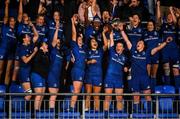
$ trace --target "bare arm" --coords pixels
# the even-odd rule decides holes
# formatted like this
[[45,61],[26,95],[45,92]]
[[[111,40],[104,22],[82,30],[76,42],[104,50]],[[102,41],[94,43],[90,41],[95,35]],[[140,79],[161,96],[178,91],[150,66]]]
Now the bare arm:
[[33,53],[29,56],[28,57],[24,56],[22,58],[23,62],[27,64],[30,60],[31,62],[31,60],[35,55],[38,50],[37,46],[36,48],[35,46]]
[[169,9],[173,19],[174,24],[178,23],[177,22],[177,19],[174,13],[174,12],[172,5]]
[[130,42],[128,37],[125,32],[123,27],[123,23],[120,23],[119,26],[120,32],[126,44],[128,49],[130,50],[132,47],[132,46],[131,42]]
[[156,47],[151,50],[151,55],[154,55],[155,54],[162,49],[170,42],[174,39],[172,37],[168,37],[165,42],[161,43],[160,45]]
[[9,0],[6,0],[5,3],[5,13],[4,20],[4,24],[7,24],[9,15]]
[[75,19],[74,15],[71,19],[72,23],[72,40],[75,41],[76,41],[77,34],[76,31],[75,23]]
[[18,18],[18,22],[21,22],[22,21],[23,13],[23,7],[22,0],[19,0],[19,5]]
[[58,31],[59,27],[57,25],[56,30],[57,31],[55,31],[52,43],[52,46],[55,47],[57,43],[58,35]]
[[34,44],[38,39],[39,37],[39,35],[35,27],[31,21],[30,20],[29,24],[32,28],[34,36],[33,39]]
[[110,35],[110,42],[109,47],[113,47],[114,45],[113,32],[111,32]]
[[104,45],[103,46],[103,50],[106,51],[108,46],[108,42],[107,38],[105,34],[108,30],[109,29],[105,26],[104,26],[102,34],[103,38]]

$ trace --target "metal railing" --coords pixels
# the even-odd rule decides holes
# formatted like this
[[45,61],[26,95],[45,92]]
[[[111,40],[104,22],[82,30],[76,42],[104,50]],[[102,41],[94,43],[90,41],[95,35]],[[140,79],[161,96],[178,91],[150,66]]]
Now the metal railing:
[[[136,118],[157,119],[161,118],[166,119],[173,119],[171,118],[179,119],[180,110],[179,108],[180,104],[179,97],[180,99],[180,94],[118,94],[112,93],[114,94],[108,94],[109,96],[113,96],[112,100],[109,102],[110,104],[109,108],[108,113],[104,111],[103,106],[104,100],[104,96],[108,95],[104,93],[93,93],[89,94],[85,93],[80,93],[76,94],[72,93],[56,93],[52,94],[46,93],[41,94],[39,93],[33,93],[29,94],[21,93],[0,93],[0,118],[2,118],[7,119],[5,118],[14,119],[25,119],[29,118],[29,119],[33,118],[42,119],[51,119],[55,118],[60,119],[70,119],[68,118],[75,119],[79,118],[86,119],[95,119],[100,118],[98,119],[107,118],[111,119],[120,118],[127,119],[132,118]],[[32,95],[33,97],[36,95],[41,95],[45,96],[44,101],[43,99],[42,104],[40,112],[35,112],[34,107],[34,97],[33,99],[29,101],[25,101],[23,97],[27,95]],[[56,106],[54,112],[52,112],[49,108],[49,96],[51,96],[52,95],[57,95],[58,97],[56,101]],[[117,111],[116,106],[117,102],[115,98],[115,96],[121,96],[119,95],[123,96],[123,102],[122,100],[123,108],[121,111]],[[97,95],[101,96],[100,97],[100,110],[95,112],[94,107],[94,103],[93,96]],[[71,99],[70,101],[72,95],[76,95],[79,97],[74,110],[69,110]],[[139,104],[138,103],[138,108],[134,109],[135,106],[132,97],[134,96],[137,95],[141,96],[141,100]],[[87,95],[92,97],[90,101],[90,107],[89,111],[85,110],[86,103],[85,99]],[[149,95],[152,96],[152,101],[148,102],[146,101],[144,97]],[[149,106],[151,107],[149,110]]]

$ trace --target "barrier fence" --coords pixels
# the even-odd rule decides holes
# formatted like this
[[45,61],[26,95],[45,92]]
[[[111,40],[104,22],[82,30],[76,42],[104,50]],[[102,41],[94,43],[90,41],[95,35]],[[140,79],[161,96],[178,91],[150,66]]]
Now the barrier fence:
[[[24,96],[29,94],[22,93],[0,93],[0,118],[2,118],[7,119],[5,118],[14,119],[29,119],[33,118],[42,119],[55,119],[53,118],[62,119],[101,119],[105,118],[114,119],[132,119],[136,118],[138,119],[142,118],[151,119],[160,119],[158,118],[167,119],[173,119],[171,118],[179,119],[180,117],[180,111],[179,109],[180,103],[179,99],[180,95],[178,94],[152,94],[149,96],[152,96],[152,101],[147,102],[144,97],[149,95],[144,94],[113,94],[115,93],[109,95],[113,97],[111,101],[108,103],[110,103],[109,110],[105,112],[103,108],[104,98],[108,94],[102,93],[97,93],[99,94],[91,93],[93,94],[81,93],[77,94],[69,93],[58,93],[54,94],[44,93],[45,94],[33,93],[29,95],[35,96],[36,95],[42,95],[46,97],[42,101],[41,111],[37,112],[34,109],[34,97],[33,99],[29,101],[25,101]],[[95,96],[97,95],[101,96],[100,97],[100,110],[95,112],[94,107],[94,102],[93,98],[91,98],[90,103],[90,108],[89,110],[85,110],[85,97],[88,96]],[[52,95],[57,95],[58,97],[56,101],[56,107],[54,111],[50,110],[49,107],[49,101],[48,97]],[[117,96],[119,95],[123,96],[123,102],[122,100],[123,107],[121,111],[117,111],[116,106],[117,102],[115,96]],[[69,110],[71,100],[70,100],[72,95],[76,95],[79,97],[74,110]],[[140,106],[134,110],[134,104],[133,99],[131,98],[136,95],[137,95],[141,96],[141,100],[138,106]],[[151,107],[150,109],[148,108]]]

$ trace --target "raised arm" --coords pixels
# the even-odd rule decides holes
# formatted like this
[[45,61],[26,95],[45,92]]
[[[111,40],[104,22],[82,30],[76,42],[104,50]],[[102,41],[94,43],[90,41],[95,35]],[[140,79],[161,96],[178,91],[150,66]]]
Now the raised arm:
[[35,55],[37,53],[38,49],[39,48],[35,47],[33,52],[30,56],[26,57],[28,56],[23,56],[22,58],[23,62],[27,64],[30,60],[31,62],[31,60]]
[[59,25],[56,25],[56,31],[55,31],[52,43],[52,46],[55,47],[57,43],[58,37],[58,33]]
[[6,0],[5,3],[5,11],[4,22],[3,20],[4,24],[7,24],[9,15],[9,0]]
[[102,33],[104,45],[103,46],[103,50],[106,51],[108,46],[108,41],[106,35],[105,35],[108,31],[108,27],[106,26],[103,27],[103,32]]
[[19,0],[19,4],[18,17],[18,22],[20,23],[22,21],[23,13],[23,5],[22,1],[24,0]]
[[158,24],[161,24],[162,20],[161,22],[161,14],[160,5],[160,1],[159,0],[157,1],[156,14],[156,19]]
[[151,55],[154,55],[155,54],[162,49],[170,42],[174,39],[172,37],[168,37],[165,42],[161,43],[160,45],[156,47],[151,50]]
[[178,23],[177,22],[177,19],[174,13],[173,7],[171,6],[170,5],[169,9],[173,19],[174,24]]
[[113,34],[113,30],[110,34],[110,39],[109,48],[114,46],[114,41]]
[[76,19],[74,15],[71,19],[72,23],[72,40],[75,41],[76,41],[77,34],[75,24]]
[[34,34],[33,39],[34,44],[38,39],[39,37],[39,35],[33,23],[30,21],[29,24],[32,28],[33,34]]
[[123,27],[123,23],[120,23],[118,26],[121,34],[126,44],[128,49],[130,50],[132,47],[132,46],[131,42],[130,42],[128,37],[125,32]]
[[38,14],[44,14],[46,11],[46,7],[45,9],[43,5],[45,4],[45,0],[40,0],[38,11]]

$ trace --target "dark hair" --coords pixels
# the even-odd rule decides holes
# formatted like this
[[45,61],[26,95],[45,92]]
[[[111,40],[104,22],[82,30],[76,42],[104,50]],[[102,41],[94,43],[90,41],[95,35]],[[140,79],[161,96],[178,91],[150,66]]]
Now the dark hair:
[[27,37],[25,36],[29,35],[24,33],[20,35],[19,37],[19,41],[22,45],[23,42],[23,39]]
[[133,12],[131,16],[132,17],[135,15],[137,15],[141,21],[141,17],[142,17],[139,13],[135,12]]

